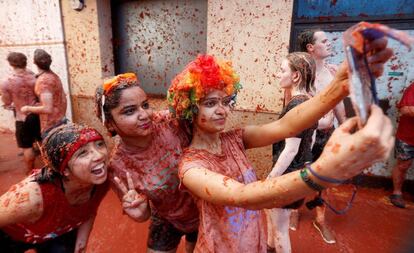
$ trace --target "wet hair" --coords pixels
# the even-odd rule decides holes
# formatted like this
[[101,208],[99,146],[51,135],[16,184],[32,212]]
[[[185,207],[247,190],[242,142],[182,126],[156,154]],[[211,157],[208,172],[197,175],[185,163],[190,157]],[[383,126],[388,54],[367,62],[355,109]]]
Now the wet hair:
[[46,165],[37,176],[34,180],[40,183],[48,182],[52,182],[58,179],[64,179],[63,171],[65,170],[70,159],[76,151],[87,143],[98,140],[103,140],[102,136],[96,129],[81,125],[69,123],[60,126],[52,130],[45,138],[42,143],[42,158]]
[[314,60],[309,53],[303,52],[294,52],[289,54],[286,58],[288,60],[289,66],[292,71],[298,71],[301,76],[301,80],[298,85],[298,89],[302,91],[306,91],[308,93],[315,91],[314,83],[315,79],[316,65]]
[[34,53],[34,62],[40,69],[45,70],[50,70],[50,66],[52,62],[52,60],[51,55],[46,52],[45,50],[41,49],[36,49]]
[[17,52],[10,52],[7,57],[7,60],[12,67],[21,68],[23,69],[24,68],[27,66],[27,57],[23,53]]
[[314,34],[317,32],[321,31],[323,30],[317,29],[314,29],[310,30],[306,30],[302,32],[298,35],[298,40],[299,50],[302,52],[307,52],[307,46],[308,44],[312,44],[312,46],[315,42]]
[[[107,127],[106,123],[113,119],[112,116],[111,111],[115,108],[119,106],[122,91],[131,87],[139,87],[139,82],[137,79],[133,80],[129,79],[118,79],[114,85],[109,89],[105,90],[103,86],[101,85],[96,88],[95,97],[95,109],[96,115],[101,121]],[[112,137],[113,136],[117,135],[116,131],[110,130],[107,128]]]

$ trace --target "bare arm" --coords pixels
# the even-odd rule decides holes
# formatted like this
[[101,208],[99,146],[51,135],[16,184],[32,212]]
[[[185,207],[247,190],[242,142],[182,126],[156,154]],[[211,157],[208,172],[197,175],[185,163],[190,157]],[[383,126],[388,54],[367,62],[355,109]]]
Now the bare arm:
[[414,106],[404,106],[399,109],[400,113],[400,115],[404,115],[412,117],[414,117]]
[[289,138],[285,140],[285,146],[274,166],[268,177],[274,177],[282,175],[286,170],[292,162],[294,158],[298,152],[301,141],[301,138],[297,138],[295,137],[293,138]]
[[40,188],[37,183],[31,182],[27,179],[18,184],[14,185],[5,193],[0,197],[0,228],[9,225],[24,222],[33,222],[39,219],[43,212],[43,200],[40,192]]
[[21,109],[22,112],[25,113],[46,114],[51,114],[53,111],[53,97],[52,93],[48,92],[45,92],[40,95],[40,105],[38,106],[23,106]]
[[323,116],[318,122],[318,129],[327,129],[333,127],[334,115],[334,114],[331,110],[330,112]]
[[346,117],[345,107],[343,102],[340,102],[334,109],[334,113],[335,117],[338,121],[339,124],[341,124],[346,121],[347,118]]
[[349,93],[348,89],[347,68],[345,63],[341,65],[341,66],[331,84],[316,96],[302,103],[291,110],[280,119],[270,123],[262,125],[258,125],[246,126],[244,129],[243,140],[246,148],[254,148],[269,145],[283,139],[295,136],[305,129],[310,127],[331,110]]
[[2,83],[1,85],[0,83],[0,93],[2,101],[6,107],[11,105],[13,101],[12,102],[12,98],[10,93],[4,86],[6,85]]
[[[343,62],[340,66],[331,84],[316,96],[303,103],[291,110],[281,119],[267,124],[255,126],[248,126],[244,128],[244,133],[243,140],[246,148],[252,148],[265,146],[276,142],[280,140],[295,136],[305,129],[310,127],[317,122],[317,120],[334,108],[341,100],[349,94],[349,89],[347,67],[347,63]],[[373,53],[367,58],[372,72],[375,76],[380,76],[383,72],[384,63],[393,55],[393,51],[385,46],[388,44],[386,39],[378,39],[371,42],[367,46],[367,51]]]
[[86,247],[90,233],[92,229],[95,218],[95,216],[93,216],[79,227],[77,234],[76,244],[74,253],[85,253],[86,251]]
[[184,175],[182,182],[190,191],[198,197],[214,204],[221,205],[242,207],[248,209],[257,209],[281,207],[312,193],[314,191],[306,186],[299,176],[299,170],[282,176],[268,179],[264,181],[259,181],[248,184],[243,184],[237,181],[212,171],[205,168],[194,168],[188,170]]
[[[387,159],[393,146],[394,139],[392,135],[393,130],[391,122],[382,112],[378,106],[372,106],[371,114],[367,123],[361,130],[351,133],[357,125],[357,119],[353,118],[347,121],[335,130],[321,156],[318,160],[311,165],[317,173],[324,176],[339,179],[347,179],[357,174],[374,163]],[[183,175],[182,182],[196,196],[206,201],[219,205],[237,206],[248,209],[274,208],[283,206],[314,192],[301,180],[299,170],[282,176],[248,184],[244,184],[202,167],[188,169]],[[321,185],[328,187],[333,185],[322,182],[310,175],[311,179]]]

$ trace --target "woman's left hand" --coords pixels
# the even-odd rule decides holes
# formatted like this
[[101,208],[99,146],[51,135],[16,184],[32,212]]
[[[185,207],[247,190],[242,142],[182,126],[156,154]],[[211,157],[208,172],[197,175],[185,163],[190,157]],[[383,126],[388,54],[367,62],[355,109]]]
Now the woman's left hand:
[[129,172],[126,173],[128,188],[118,177],[114,177],[116,184],[123,194],[122,201],[122,205],[125,212],[131,217],[138,221],[142,221],[148,218],[149,209],[148,200],[146,196],[138,193],[135,188],[132,178]]
[[347,179],[356,175],[376,162],[385,161],[389,156],[394,144],[393,127],[389,118],[383,114],[382,109],[375,105],[371,105],[371,114],[365,126],[360,130],[353,132],[357,127],[359,120],[355,117],[348,120],[335,130],[324,149],[320,157],[312,166],[317,173],[329,178],[342,179]]

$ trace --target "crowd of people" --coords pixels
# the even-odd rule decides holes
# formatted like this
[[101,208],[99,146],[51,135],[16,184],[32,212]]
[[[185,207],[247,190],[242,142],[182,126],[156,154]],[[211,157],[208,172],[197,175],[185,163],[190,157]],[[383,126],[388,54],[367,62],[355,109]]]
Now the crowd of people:
[[[68,122],[65,116],[67,103],[61,80],[50,68],[52,58],[45,50],[37,49],[34,53],[34,62],[39,69],[36,75],[26,68],[28,58],[22,53],[12,52],[6,57],[13,71],[0,85],[1,96],[5,107],[15,110],[17,144],[23,149],[28,176],[0,196],[0,247],[8,252],[23,252],[28,249],[34,249],[38,252],[84,252],[98,207],[109,188],[115,191],[121,203],[119,207],[136,222],[150,221],[147,252],[176,252],[182,236],[186,239],[185,252],[290,252],[289,227],[294,230],[298,229],[299,209],[307,196],[329,196],[329,189],[354,176],[374,163],[388,158],[394,143],[392,123],[377,105],[371,105],[368,122],[359,130],[357,117],[346,119],[342,100],[349,95],[347,65],[346,61],[339,66],[328,65],[325,60],[331,55],[329,41],[322,30],[303,32],[299,37],[301,52],[291,53],[284,57],[277,76],[280,87],[286,91],[288,100],[278,119],[266,124],[227,129],[225,125],[242,86],[238,75],[230,62],[208,55],[200,55],[186,66],[172,81],[167,94],[169,110],[154,110],[136,75],[132,73],[120,74],[104,81],[96,90],[95,103],[97,116],[112,137],[117,136],[113,150],[109,155],[102,135],[93,128]],[[398,107],[401,113],[396,144],[397,165],[393,171],[394,191],[390,199],[395,206],[404,207],[401,190],[405,174],[414,157],[414,83],[406,91]],[[266,180],[258,180],[254,169],[246,154],[246,150],[273,144],[274,165]],[[370,42],[371,53],[367,60],[375,77],[382,75],[384,63],[393,55],[384,37]],[[324,205],[317,205],[313,224],[326,243],[336,243],[336,238],[326,222]],[[34,169],[35,151],[39,146],[45,166]]]

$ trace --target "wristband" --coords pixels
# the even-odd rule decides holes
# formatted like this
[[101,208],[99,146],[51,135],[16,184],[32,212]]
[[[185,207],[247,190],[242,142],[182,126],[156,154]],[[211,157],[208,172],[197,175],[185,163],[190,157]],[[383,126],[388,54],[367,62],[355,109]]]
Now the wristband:
[[305,168],[307,168],[313,176],[314,176],[318,179],[325,182],[335,184],[342,184],[346,182],[348,180],[342,180],[326,177],[318,174],[311,168],[310,163],[305,163]]
[[305,182],[307,186],[316,191],[321,191],[325,189],[326,188],[322,186],[315,182],[310,178],[309,179],[309,175],[307,171],[307,169],[306,167],[301,170],[300,171],[300,175],[301,179]]

